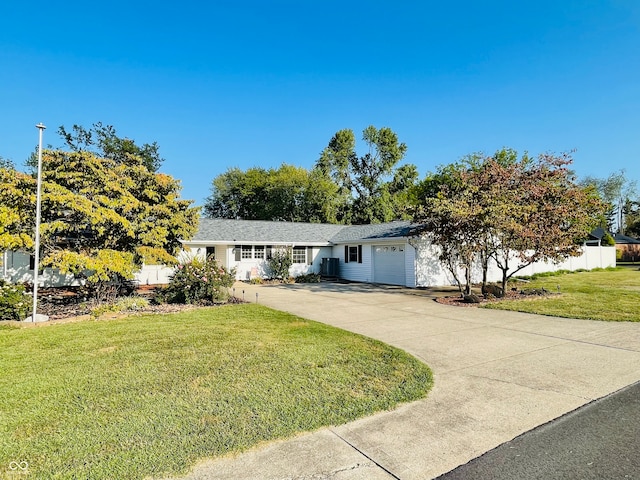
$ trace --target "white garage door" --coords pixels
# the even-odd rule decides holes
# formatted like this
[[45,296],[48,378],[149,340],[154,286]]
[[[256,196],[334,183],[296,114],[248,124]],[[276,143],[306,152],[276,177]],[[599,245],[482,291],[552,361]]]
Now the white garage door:
[[374,276],[374,282],[377,283],[393,285],[406,285],[405,272],[405,245],[400,244],[398,245],[377,245],[373,246]]

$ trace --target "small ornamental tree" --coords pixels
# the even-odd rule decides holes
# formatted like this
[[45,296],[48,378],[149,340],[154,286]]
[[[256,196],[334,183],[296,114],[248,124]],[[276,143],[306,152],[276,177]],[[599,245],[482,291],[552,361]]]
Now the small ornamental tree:
[[[101,158],[87,151],[71,152],[44,150],[42,161],[42,215],[40,227],[41,265],[86,279],[98,299],[120,282],[132,279],[137,268],[144,263],[177,264],[176,256],[182,247],[180,240],[190,238],[197,231],[199,208],[192,206],[192,201],[179,199],[180,183],[168,175],[151,171],[140,157],[127,153],[126,163],[121,159]],[[0,168],[0,249],[30,249],[33,245],[32,233],[35,222],[36,180],[33,176],[7,168]]]
[[289,270],[293,263],[292,256],[292,251],[290,247],[279,249],[274,249],[269,260],[268,258],[267,264],[269,272],[272,278],[280,279],[284,281],[289,278]]
[[229,297],[228,289],[233,285],[235,278],[235,273],[218,264],[211,255],[206,260],[196,257],[190,259],[184,263],[179,264],[167,287],[162,291],[161,295],[166,302],[171,303],[201,304],[206,305],[226,302]]
[[486,271],[489,259],[493,259],[502,274],[502,289],[504,293],[508,279],[527,266],[538,261],[560,262],[571,256],[580,255],[582,244],[588,233],[596,226],[606,207],[593,187],[578,185],[568,167],[572,161],[568,154],[559,155],[543,154],[534,159],[525,154],[519,160],[515,151],[504,149],[489,157],[471,155],[462,162],[441,168],[437,174],[430,175],[417,189],[418,204],[413,220],[421,223],[435,245],[441,248],[441,259],[454,270],[460,266],[467,270],[465,292],[470,290],[469,270],[472,263],[479,261],[484,273],[483,286],[486,280]]

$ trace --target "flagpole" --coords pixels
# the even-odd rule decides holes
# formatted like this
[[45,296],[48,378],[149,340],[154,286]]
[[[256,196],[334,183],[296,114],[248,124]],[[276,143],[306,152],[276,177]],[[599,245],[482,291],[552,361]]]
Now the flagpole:
[[41,122],[35,126],[39,129],[38,161],[37,178],[36,213],[35,238],[34,268],[33,281],[33,305],[31,318],[31,322],[37,322],[37,301],[38,279],[40,244],[41,203],[42,163],[42,148],[43,130],[47,128]]

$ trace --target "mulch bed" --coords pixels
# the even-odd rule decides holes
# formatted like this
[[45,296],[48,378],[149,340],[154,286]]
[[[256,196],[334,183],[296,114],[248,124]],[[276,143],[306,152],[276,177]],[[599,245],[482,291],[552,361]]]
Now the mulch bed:
[[481,295],[483,294],[475,293],[480,299],[480,303],[473,303],[465,302],[464,298],[460,295],[436,297],[435,302],[446,305],[462,307],[477,307],[483,304],[500,302],[512,300],[517,300],[537,298],[545,296],[557,295],[557,293],[546,291],[548,290],[528,289],[524,289],[522,290],[511,290],[506,292],[505,296],[500,298],[494,297],[485,298]]
[[[38,313],[48,315],[50,320],[58,320],[89,315],[92,309],[96,307],[96,303],[86,298],[78,288],[70,287],[58,287],[52,288],[39,289],[38,294],[39,300]],[[140,286],[135,293],[148,299],[150,304],[145,308],[136,312],[142,314],[157,314],[176,313],[200,308],[196,305],[174,304],[158,304],[153,302],[153,298],[157,287],[151,286]],[[241,303],[241,300],[232,298],[229,303]]]
[[[58,287],[39,290],[39,302],[38,313],[48,315],[50,320],[57,320],[88,315],[97,304],[84,297],[79,289],[72,287]],[[438,296],[435,301],[441,304],[460,307],[477,307],[482,304],[505,301],[532,298],[557,294],[549,291],[533,290],[509,290],[503,298],[492,297],[484,298],[481,294],[477,294],[480,299],[480,303],[467,303],[461,295]],[[146,314],[150,313],[157,314],[175,313],[194,309],[199,307],[194,305],[174,304],[156,304],[152,301],[157,287],[144,285],[138,288],[135,293],[148,299],[150,304],[145,309],[137,312]],[[232,298],[229,303],[242,303],[242,299]]]

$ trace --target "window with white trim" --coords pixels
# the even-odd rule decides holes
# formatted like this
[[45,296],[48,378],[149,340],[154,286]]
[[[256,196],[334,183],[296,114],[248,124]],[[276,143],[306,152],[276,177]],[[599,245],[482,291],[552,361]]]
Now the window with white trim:
[[257,259],[264,259],[265,257],[265,247],[261,245],[258,245],[254,246],[254,258]]
[[244,259],[251,259],[253,256],[253,250],[251,245],[242,245],[241,248],[241,258]]
[[293,247],[292,254],[292,259],[293,263],[302,263],[302,264],[306,263],[306,247],[302,246],[296,246],[298,247]]

